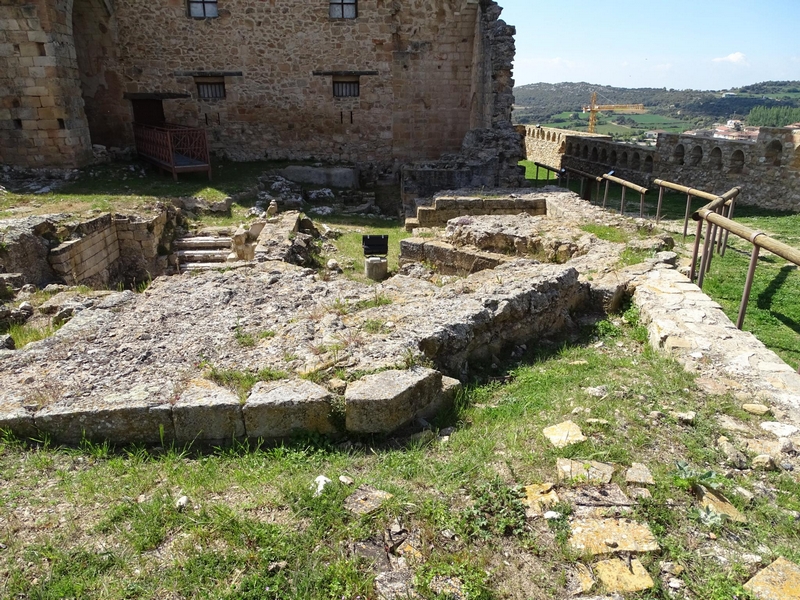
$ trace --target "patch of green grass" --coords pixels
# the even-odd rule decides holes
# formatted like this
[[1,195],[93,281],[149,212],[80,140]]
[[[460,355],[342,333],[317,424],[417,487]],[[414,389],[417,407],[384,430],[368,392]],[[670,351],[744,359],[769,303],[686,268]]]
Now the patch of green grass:
[[620,256],[618,264],[619,267],[624,267],[641,263],[648,259],[653,257],[654,253],[650,250],[630,248],[626,248]]
[[607,226],[590,223],[581,226],[581,230],[594,235],[599,239],[616,243],[627,243],[630,239],[630,235],[625,231],[617,227]]
[[20,349],[31,343],[39,341],[53,336],[63,324],[38,326],[39,325],[19,324],[14,323],[9,326],[7,332],[13,338],[16,349]]
[[257,371],[222,369],[213,366],[204,373],[204,377],[220,385],[228,388],[237,393],[242,401],[246,400],[247,396],[255,385],[257,383],[263,381],[274,381],[284,379],[288,377],[287,372],[266,368]]
[[377,287],[373,297],[368,299],[357,301],[353,307],[355,311],[359,311],[392,304],[391,298],[384,294],[378,292]]

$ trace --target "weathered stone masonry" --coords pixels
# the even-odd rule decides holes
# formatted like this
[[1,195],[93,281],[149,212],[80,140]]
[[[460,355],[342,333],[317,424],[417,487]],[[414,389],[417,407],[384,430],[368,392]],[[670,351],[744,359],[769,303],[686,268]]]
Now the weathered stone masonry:
[[[167,121],[207,128],[213,149],[235,159],[277,158],[338,160],[395,166],[409,160],[438,158],[443,152],[457,152],[469,128],[490,127],[497,121],[495,106],[502,97],[511,106],[510,70],[503,80],[486,48],[488,27],[497,27],[498,6],[490,0],[359,0],[357,19],[330,19],[326,0],[220,0],[218,18],[190,19],[184,0],[10,0],[0,8],[0,73],[0,162],[24,166],[77,166],[90,160],[92,142],[110,146],[129,146],[132,142],[133,101],[161,101]],[[209,79],[225,84],[225,98],[210,100],[199,99],[197,83]],[[360,88],[358,97],[334,98],[333,77],[356,79]]]
[[720,195],[735,186],[744,188],[739,202],[771,209],[800,211],[800,130],[791,128],[761,128],[757,142],[737,141],[686,135],[660,134],[655,148],[614,142],[609,137],[555,129],[523,126],[527,158],[558,168],[565,166],[596,174],[605,173],[613,169],[616,176],[648,187],[656,177]]

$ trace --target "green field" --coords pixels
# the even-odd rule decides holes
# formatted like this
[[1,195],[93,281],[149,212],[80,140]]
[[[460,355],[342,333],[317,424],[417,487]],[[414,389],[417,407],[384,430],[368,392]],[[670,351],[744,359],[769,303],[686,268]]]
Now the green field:
[[[667,116],[652,114],[618,114],[600,113],[596,133],[618,137],[639,136],[648,131],[656,129],[666,131],[670,133],[681,133],[693,127],[691,123]],[[584,131],[588,130],[589,113],[564,112],[553,116],[551,121],[542,125],[546,127]],[[634,126],[630,125],[622,125],[612,122],[620,117],[624,117],[633,121],[638,125]]]

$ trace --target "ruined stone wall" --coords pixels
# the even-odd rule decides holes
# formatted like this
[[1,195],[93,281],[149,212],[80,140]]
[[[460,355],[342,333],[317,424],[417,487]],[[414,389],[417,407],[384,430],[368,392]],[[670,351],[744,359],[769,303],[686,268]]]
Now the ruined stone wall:
[[102,287],[121,282],[131,286],[146,281],[166,272],[167,260],[177,218],[175,210],[164,208],[151,218],[105,214],[69,228],[73,239],[64,242],[51,250],[47,258],[55,274],[70,285],[84,284]]
[[552,128],[527,125],[519,126],[525,142],[526,158],[531,161],[547,165],[557,169],[561,168],[562,157],[566,151],[566,137],[574,132]]
[[511,117],[513,106],[513,85],[512,70],[515,51],[515,28],[506,24],[500,17],[502,10],[493,0],[481,0],[475,36],[476,59],[474,64],[469,115],[472,128],[466,133],[459,154],[444,154],[441,160],[434,162],[423,162],[404,165],[401,174],[401,193],[405,215],[413,219],[418,206],[429,205],[431,196],[437,191],[467,187],[517,187],[525,184],[524,171],[518,164],[525,155],[523,137],[512,124]]
[[0,163],[29,167],[56,167],[81,166],[91,159],[91,146],[87,121],[83,108],[71,23],[72,0],[5,0],[0,7]]
[[658,172],[660,178],[714,193],[721,194],[736,186],[742,187],[743,191],[737,202],[777,210],[800,211],[800,142],[797,131],[787,128],[762,128],[756,143],[681,135],[660,135],[658,142]]
[[[743,189],[738,201],[742,203],[777,210],[800,211],[800,131],[789,128],[762,128],[757,142],[727,140],[686,135],[660,134],[655,148],[614,142],[606,136],[592,136],[578,132],[566,132],[564,153],[558,164],[598,175],[614,170],[615,176],[645,186],[651,186],[654,179],[662,179],[712,193],[721,194],[737,186]],[[555,143],[547,140],[548,130],[526,127],[526,148],[528,159],[548,164],[546,158],[554,159]]]
[[83,236],[77,239],[67,241],[50,251],[48,259],[54,271],[69,285],[83,284],[99,286],[107,285],[114,277],[114,272],[120,252],[115,228],[110,214],[106,214],[81,224],[80,229]]
[[106,0],[74,0],[72,17],[74,42],[85,112],[93,144],[122,147],[133,144],[130,123],[132,119],[131,108],[128,102],[120,102],[124,91],[123,75],[119,68],[117,48],[118,44],[116,17]]

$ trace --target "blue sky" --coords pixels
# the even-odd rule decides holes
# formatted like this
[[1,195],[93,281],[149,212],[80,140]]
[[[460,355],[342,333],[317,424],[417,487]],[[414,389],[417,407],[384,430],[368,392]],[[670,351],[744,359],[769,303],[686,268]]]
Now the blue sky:
[[502,18],[517,28],[517,55],[514,74],[517,85],[540,82],[582,81],[612,86],[721,90],[767,80],[800,80],[800,0],[611,0],[606,2],[518,0],[496,0],[504,9]]

